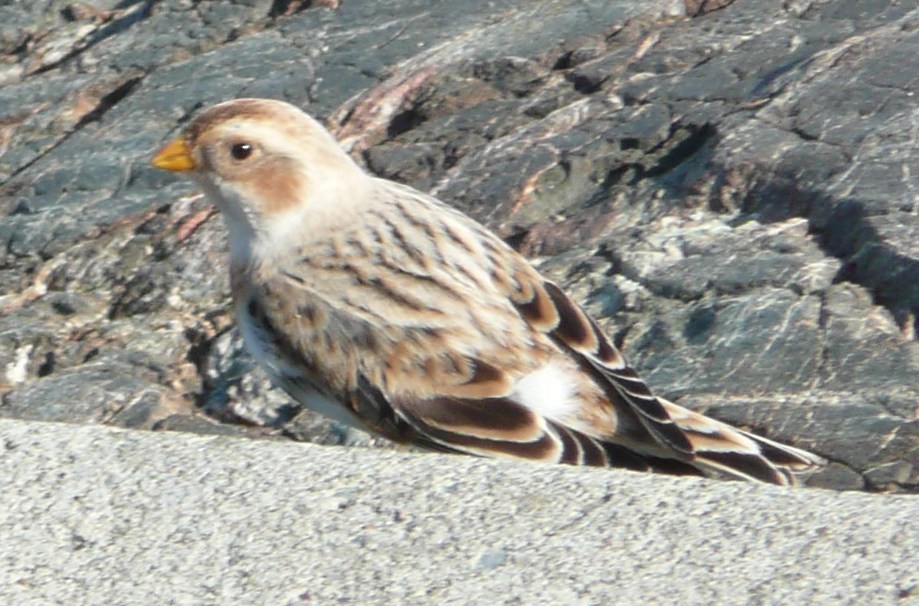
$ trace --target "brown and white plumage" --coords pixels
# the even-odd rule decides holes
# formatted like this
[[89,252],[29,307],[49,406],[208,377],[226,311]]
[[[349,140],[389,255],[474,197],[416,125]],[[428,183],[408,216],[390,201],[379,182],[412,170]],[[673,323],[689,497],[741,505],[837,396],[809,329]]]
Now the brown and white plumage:
[[778,484],[791,484],[795,473],[810,471],[824,464],[820,457],[742,431],[654,396],[596,325],[558,286],[544,279],[525,259],[475,221],[414,189],[367,175],[344,153],[324,128],[297,108],[279,101],[241,99],[208,108],[154,158],[155,167],[190,173],[223,212],[230,233],[233,294],[239,325],[251,352],[274,380],[296,400],[327,415],[400,442],[479,455],[680,473],[713,472]]

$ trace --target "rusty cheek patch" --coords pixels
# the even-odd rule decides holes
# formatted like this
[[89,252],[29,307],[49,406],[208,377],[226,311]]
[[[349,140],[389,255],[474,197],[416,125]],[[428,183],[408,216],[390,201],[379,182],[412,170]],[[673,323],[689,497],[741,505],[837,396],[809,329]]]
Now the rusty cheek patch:
[[308,180],[302,171],[297,169],[292,161],[284,159],[278,159],[264,162],[250,171],[240,179],[240,185],[248,195],[249,199],[256,202],[259,212],[265,215],[270,215],[283,212],[305,202],[304,197],[308,189]]

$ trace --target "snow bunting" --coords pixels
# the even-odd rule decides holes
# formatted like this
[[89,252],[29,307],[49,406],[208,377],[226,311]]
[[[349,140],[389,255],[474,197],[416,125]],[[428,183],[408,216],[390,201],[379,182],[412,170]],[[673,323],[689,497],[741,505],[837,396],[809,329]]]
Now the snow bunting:
[[274,100],[238,99],[207,108],[151,161],[155,167],[191,175],[221,210],[229,232],[232,292],[238,324],[249,350],[274,381],[296,401],[334,419],[400,442],[446,451],[547,462],[618,467],[676,473],[722,474],[781,485],[793,484],[793,474],[814,470],[825,463],[820,457],[737,429],[655,396],[588,315],[555,284],[545,279],[520,255],[477,222],[422,192],[366,174],[319,123],[290,104]]

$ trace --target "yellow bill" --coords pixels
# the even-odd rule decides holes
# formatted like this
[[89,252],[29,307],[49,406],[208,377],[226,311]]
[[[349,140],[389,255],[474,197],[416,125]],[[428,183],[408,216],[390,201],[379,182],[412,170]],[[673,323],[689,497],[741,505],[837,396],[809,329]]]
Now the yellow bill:
[[174,172],[181,172],[195,169],[196,165],[186,141],[180,137],[166,144],[151,160],[152,165],[157,168]]

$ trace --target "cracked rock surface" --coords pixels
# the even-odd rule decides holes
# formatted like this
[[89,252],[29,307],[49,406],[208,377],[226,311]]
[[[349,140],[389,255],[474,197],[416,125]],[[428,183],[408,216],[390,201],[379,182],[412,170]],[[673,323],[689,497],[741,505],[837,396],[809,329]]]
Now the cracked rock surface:
[[919,492],[919,214],[919,10],[909,3],[848,0],[783,2],[473,0],[425,5],[395,0],[333,2],[164,0],[0,3],[0,416],[299,439],[330,443],[379,444],[298,409],[254,368],[231,324],[223,224],[191,184],[148,167],[149,156],[201,107],[237,96],[285,98],[324,120],[357,159],[373,173],[429,191],[485,223],[567,288],[605,326],[655,391],[686,406],[819,453],[833,462],[809,484],[831,488]]

